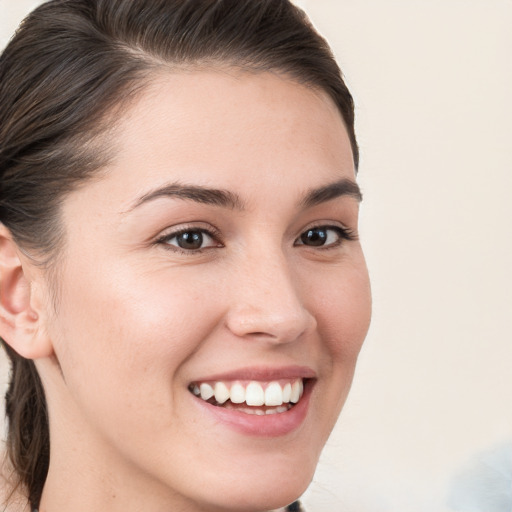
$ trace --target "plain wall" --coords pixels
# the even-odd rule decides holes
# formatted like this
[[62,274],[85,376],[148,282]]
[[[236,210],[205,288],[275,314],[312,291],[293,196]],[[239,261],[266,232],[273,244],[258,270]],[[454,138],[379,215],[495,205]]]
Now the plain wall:
[[[512,508],[512,229],[512,100],[512,1],[504,0],[305,0],[299,2],[331,43],[356,99],[357,127],[362,156],[359,179],[364,195],[361,230],[373,283],[374,317],[348,403],[323,455],[314,481],[304,500],[310,512],[433,512],[454,511],[509,512]],[[4,45],[19,20],[38,1],[0,0],[0,45]]]

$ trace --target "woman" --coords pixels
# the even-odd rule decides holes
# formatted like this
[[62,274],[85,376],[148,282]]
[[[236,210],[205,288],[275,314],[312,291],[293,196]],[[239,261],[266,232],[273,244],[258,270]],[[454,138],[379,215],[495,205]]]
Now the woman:
[[28,16],[0,60],[0,169],[2,175],[0,209],[0,334],[14,367],[6,403],[9,426],[7,444],[14,473],[32,508],[42,511],[265,511],[277,509],[295,501],[309,484],[321,451],[345,400],[371,315],[368,276],[356,229],[361,194],[355,181],[358,155],[353,122],[353,101],[325,42],[313,29],[300,10],[284,0],[52,0]]

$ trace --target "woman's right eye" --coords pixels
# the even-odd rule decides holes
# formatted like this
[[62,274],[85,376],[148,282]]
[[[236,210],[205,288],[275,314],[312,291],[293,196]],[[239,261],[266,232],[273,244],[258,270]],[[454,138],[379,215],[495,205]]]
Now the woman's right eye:
[[190,228],[167,234],[162,237],[157,242],[161,244],[174,247],[178,250],[185,252],[201,252],[201,250],[214,247],[220,247],[221,245],[211,233],[204,229]]

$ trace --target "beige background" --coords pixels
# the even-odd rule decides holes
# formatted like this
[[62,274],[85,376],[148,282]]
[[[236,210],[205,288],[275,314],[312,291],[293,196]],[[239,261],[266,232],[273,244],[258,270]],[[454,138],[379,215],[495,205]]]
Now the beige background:
[[[300,3],[333,46],[357,101],[358,131],[362,155],[360,180],[365,196],[361,227],[374,288],[374,320],[360,363],[353,390],[341,419],[325,451],[314,482],[304,500],[312,512],[434,512],[453,511],[510,512],[512,508],[512,326],[512,98],[512,0],[304,0]],[[26,0],[0,0],[0,43],[3,47],[22,14],[39,2]]]

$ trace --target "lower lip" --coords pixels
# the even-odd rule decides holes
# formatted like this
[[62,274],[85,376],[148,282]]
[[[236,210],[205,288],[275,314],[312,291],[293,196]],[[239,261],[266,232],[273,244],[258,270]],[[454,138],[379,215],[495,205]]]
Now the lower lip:
[[191,396],[198,405],[209,414],[210,414],[219,422],[238,432],[248,435],[263,437],[276,437],[288,434],[299,428],[307,416],[311,394],[312,385],[312,381],[306,381],[304,388],[304,392],[299,402],[286,412],[267,415],[261,415],[249,414],[234,410],[213,405],[203,400],[192,395]]

